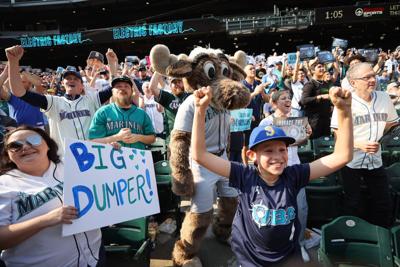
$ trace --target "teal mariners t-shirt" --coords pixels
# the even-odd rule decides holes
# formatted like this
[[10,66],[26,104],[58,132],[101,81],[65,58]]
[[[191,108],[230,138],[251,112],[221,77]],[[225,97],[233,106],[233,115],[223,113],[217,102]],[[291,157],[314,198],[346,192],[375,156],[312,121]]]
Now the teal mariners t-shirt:
[[[154,135],[155,132],[150,118],[145,111],[133,105],[128,109],[121,108],[114,103],[102,107],[97,110],[91,122],[89,133],[89,139],[101,138],[114,135],[124,128],[130,128],[133,134],[150,135]],[[146,147],[145,143],[139,142],[130,144],[119,141],[120,144],[124,147],[142,149],[143,151]]]

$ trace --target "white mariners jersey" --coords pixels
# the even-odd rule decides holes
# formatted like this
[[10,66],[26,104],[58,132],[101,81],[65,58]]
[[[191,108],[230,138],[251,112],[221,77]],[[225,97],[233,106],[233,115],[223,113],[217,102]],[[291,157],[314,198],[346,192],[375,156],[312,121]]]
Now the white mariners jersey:
[[93,116],[96,111],[101,105],[98,93],[94,94],[90,94],[82,95],[78,98],[74,100],[69,100],[64,97],[46,95],[48,106],[45,112],[49,120],[50,136],[55,140],[59,147],[60,154],[64,156],[64,145],[65,138],[70,138],[82,140],[87,140],[90,124]]
[[[375,91],[372,94],[372,99],[369,103],[363,100],[354,93],[352,95],[352,110],[354,142],[361,141],[370,141],[377,142],[382,137],[386,124],[398,120],[398,116],[387,92]],[[356,169],[374,169],[382,166],[381,148],[379,148],[378,152],[373,154],[366,153],[359,149],[354,149],[353,160],[347,164],[348,167]],[[331,123],[331,127],[336,129],[338,128],[337,111],[335,107],[332,116]]]
[[[228,110],[218,111],[216,110],[210,106],[209,106],[206,111],[205,135],[207,151],[214,153],[219,152],[227,148],[227,144],[228,138],[230,131],[230,114]],[[192,128],[195,108],[194,103],[194,96],[190,94],[180,106],[176,116],[174,125],[174,129],[186,132],[192,132]]]
[[[36,267],[49,266],[73,266],[84,267],[97,265],[101,240],[101,231],[97,229],[65,237],[62,236],[62,223],[54,226],[45,228],[17,245],[2,251],[1,258],[5,262],[7,266],[32,266]],[[62,163],[57,164],[51,163],[48,170],[41,177],[31,176],[15,169],[8,172],[0,177],[0,225],[3,226],[23,222],[47,213],[63,205],[63,182],[64,168]]]

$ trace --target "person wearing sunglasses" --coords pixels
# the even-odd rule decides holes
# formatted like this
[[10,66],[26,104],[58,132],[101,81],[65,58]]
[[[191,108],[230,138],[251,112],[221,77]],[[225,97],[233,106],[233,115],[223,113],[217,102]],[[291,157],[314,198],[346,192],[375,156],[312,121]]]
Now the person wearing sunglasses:
[[[362,177],[372,200],[368,211],[369,221],[374,224],[385,227],[390,227],[392,222],[392,214],[391,203],[388,179],[382,160],[380,140],[384,133],[392,127],[398,124],[399,118],[388,94],[384,92],[376,90],[377,84],[376,74],[372,66],[368,63],[360,63],[352,65],[347,73],[347,77],[353,90],[352,95],[352,104],[351,109],[353,121],[354,133],[354,155],[352,161],[342,168],[341,173],[343,178],[344,200],[344,209],[345,215],[363,217],[359,212],[360,199],[361,195],[361,179]],[[331,121],[331,127],[336,133],[337,129],[337,110],[334,109]]]
[[58,147],[56,143],[43,129],[26,126],[20,126],[6,135],[4,139],[4,149],[0,166],[0,242],[1,258],[7,266],[103,266],[104,258],[101,248],[101,233],[99,229],[63,237],[61,233],[62,224],[71,224],[78,215],[76,207],[63,205],[63,186],[64,174],[63,165],[57,153]]

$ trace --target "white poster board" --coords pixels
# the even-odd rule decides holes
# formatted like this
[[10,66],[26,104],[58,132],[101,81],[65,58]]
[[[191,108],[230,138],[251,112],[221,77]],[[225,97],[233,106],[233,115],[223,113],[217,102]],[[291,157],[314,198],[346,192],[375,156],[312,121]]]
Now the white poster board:
[[79,218],[73,221],[71,225],[63,224],[63,236],[90,230],[142,217],[158,213],[160,209],[152,156],[150,151],[141,150],[130,148],[123,148],[116,150],[110,145],[78,140],[66,139],[64,182],[64,204],[77,207],[79,214]]

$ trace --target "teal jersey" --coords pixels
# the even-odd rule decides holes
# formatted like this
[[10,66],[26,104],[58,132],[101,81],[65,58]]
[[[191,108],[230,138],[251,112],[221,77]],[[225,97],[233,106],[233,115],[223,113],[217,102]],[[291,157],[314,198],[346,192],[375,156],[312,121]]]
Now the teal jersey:
[[[89,139],[103,138],[117,134],[122,128],[130,128],[133,134],[150,135],[154,135],[155,132],[150,118],[145,111],[133,105],[128,109],[124,109],[119,107],[114,103],[100,107],[96,112],[90,124],[89,135]],[[119,141],[120,144],[124,147],[135,148],[144,150],[146,147],[145,143],[138,142],[130,144]]]
[[170,135],[173,129],[175,119],[178,109],[183,102],[190,94],[186,92],[182,93],[180,96],[176,96],[171,93],[168,92],[163,90],[160,90],[160,94],[158,99],[155,99],[156,103],[157,102],[164,107],[165,111],[165,115],[166,119],[164,119],[166,125],[165,126],[167,139],[166,140],[168,144],[170,140]]

